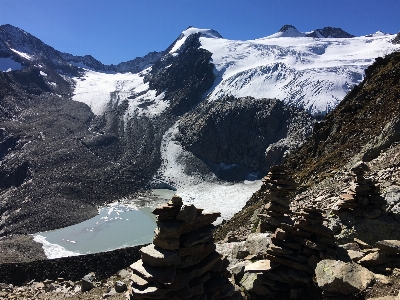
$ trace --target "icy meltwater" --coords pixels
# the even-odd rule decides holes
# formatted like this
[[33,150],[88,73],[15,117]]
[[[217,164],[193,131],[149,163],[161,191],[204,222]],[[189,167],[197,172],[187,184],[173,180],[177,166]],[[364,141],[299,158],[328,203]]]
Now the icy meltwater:
[[[54,258],[100,252],[126,247],[144,244],[151,242],[154,235],[154,230],[156,227],[156,217],[151,212],[161,201],[143,201],[143,198],[139,200],[135,199],[114,203],[100,208],[97,216],[78,224],[56,230],[38,233],[34,235],[34,240],[43,244],[43,248],[48,258]],[[170,199],[175,192],[168,190],[152,190],[155,197],[166,199]]]

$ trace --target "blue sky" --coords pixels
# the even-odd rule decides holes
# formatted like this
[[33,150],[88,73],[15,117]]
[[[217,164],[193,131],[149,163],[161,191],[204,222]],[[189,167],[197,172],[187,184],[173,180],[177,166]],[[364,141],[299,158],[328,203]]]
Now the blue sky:
[[400,19],[398,15],[400,8],[400,0],[224,0],[0,0],[0,24],[10,24],[21,28],[58,50],[76,55],[89,54],[106,64],[123,62],[144,55],[151,51],[160,51],[165,49],[189,26],[215,29],[225,38],[242,40],[260,38],[275,33],[285,24],[292,24],[300,31],[309,31],[327,26],[340,27],[353,35],[364,35],[381,30],[385,32],[396,33],[400,31]]

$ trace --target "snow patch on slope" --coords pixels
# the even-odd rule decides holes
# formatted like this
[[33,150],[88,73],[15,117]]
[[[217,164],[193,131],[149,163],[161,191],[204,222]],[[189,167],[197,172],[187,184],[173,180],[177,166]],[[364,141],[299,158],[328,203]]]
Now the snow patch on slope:
[[143,81],[143,72],[135,74],[131,73],[119,73],[115,74],[103,73],[90,70],[86,70],[85,75],[81,77],[74,78],[75,86],[73,100],[87,104],[92,110],[94,114],[99,115],[105,112],[108,105],[117,103],[119,101],[127,100],[129,104],[127,111],[127,115],[131,114],[151,116],[155,116],[163,112],[169,105],[169,101],[164,99],[165,93],[157,95],[156,91],[149,89],[149,85]]
[[176,194],[182,197],[184,204],[188,205],[193,204],[199,208],[203,208],[208,212],[221,212],[221,217],[220,222],[224,219],[229,219],[244,206],[246,202],[261,186],[261,180],[253,181],[247,181],[236,183],[218,181],[216,177],[210,180],[203,178],[200,174],[196,175],[188,175],[185,171],[185,166],[182,158],[191,154],[184,149],[176,139],[175,136],[179,133],[178,128],[179,121],[164,134],[161,146],[161,150],[162,164],[156,176],[157,180],[167,183],[177,189]]
[[29,55],[26,53],[18,51],[14,49],[10,48],[10,50],[22,57],[28,60],[31,60],[32,59],[31,55]]

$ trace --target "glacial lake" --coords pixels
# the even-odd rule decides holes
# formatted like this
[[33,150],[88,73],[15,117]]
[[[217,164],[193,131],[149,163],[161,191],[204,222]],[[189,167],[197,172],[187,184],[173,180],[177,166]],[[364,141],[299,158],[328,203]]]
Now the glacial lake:
[[34,240],[43,244],[43,248],[48,258],[54,258],[100,252],[126,247],[150,243],[154,236],[154,230],[156,227],[156,216],[151,213],[154,208],[172,197],[175,192],[170,190],[153,190],[153,196],[148,197],[142,196],[136,199],[126,199],[120,202],[116,202],[100,208],[97,216],[78,224],[55,230],[37,233],[33,235]]

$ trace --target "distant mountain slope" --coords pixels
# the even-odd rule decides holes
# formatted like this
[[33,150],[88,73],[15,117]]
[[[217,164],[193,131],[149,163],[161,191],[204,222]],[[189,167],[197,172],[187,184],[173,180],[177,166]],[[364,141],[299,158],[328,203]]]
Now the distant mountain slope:
[[[137,73],[148,67],[161,57],[162,52],[152,52],[143,57],[136,58],[127,62],[122,62],[117,65],[105,65],[91,56],[92,55],[78,56],[61,52],[44,43],[39,39],[19,28],[8,24],[0,26],[0,71],[15,70],[20,69],[24,66],[38,66],[42,63],[69,74],[76,74],[78,68],[90,69],[103,72],[132,72]],[[20,64],[13,64],[12,61],[19,63]]]
[[[400,48],[389,42],[394,36],[359,37],[349,38],[308,38],[301,34],[292,26],[288,25],[276,34],[263,38],[251,41],[234,41],[223,39],[200,37],[202,47],[213,53],[212,58],[215,68],[216,80],[213,87],[208,94],[210,100],[217,99],[224,95],[232,95],[236,97],[251,96],[257,98],[278,98],[286,103],[301,107],[313,114],[324,114],[332,110],[351,89],[355,85],[362,81],[364,70],[374,61],[375,57],[382,56]],[[328,34],[329,30],[324,30],[324,34]]]
[[317,180],[314,174],[320,174],[320,178],[329,171],[339,169],[354,160],[370,161],[378,156],[380,151],[389,147],[396,142],[400,141],[400,107],[399,103],[400,95],[400,53],[396,52],[383,58],[377,58],[374,63],[366,69],[366,77],[362,83],[355,87],[344,99],[333,112],[327,115],[325,119],[315,125],[313,134],[303,146],[294,154],[288,158],[287,164],[293,167],[301,181]]
[[[292,198],[291,207],[294,213],[305,207],[321,208],[325,211],[339,239],[345,242],[355,237],[373,244],[378,240],[400,238],[398,227],[400,220],[400,151],[400,52],[396,52],[378,59],[366,70],[366,76],[363,81],[350,92],[336,108],[321,121],[316,123],[312,134],[305,143],[287,157],[284,164],[299,185]],[[367,163],[370,169],[366,174],[366,178],[373,180],[379,185],[382,195],[388,203],[381,206],[383,213],[379,218],[369,219],[364,217],[356,218],[343,211],[338,219],[332,212],[336,210],[335,205],[339,200],[339,196],[348,190],[351,181],[350,168],[360,161]],[[249,200],[243,209],[217,231],[217,239],[223,239],[229,231],[234,231],[246,223],[251,228],[251,219],[269,199],[264,198],[268,191],[268,186],[262,186]]]

